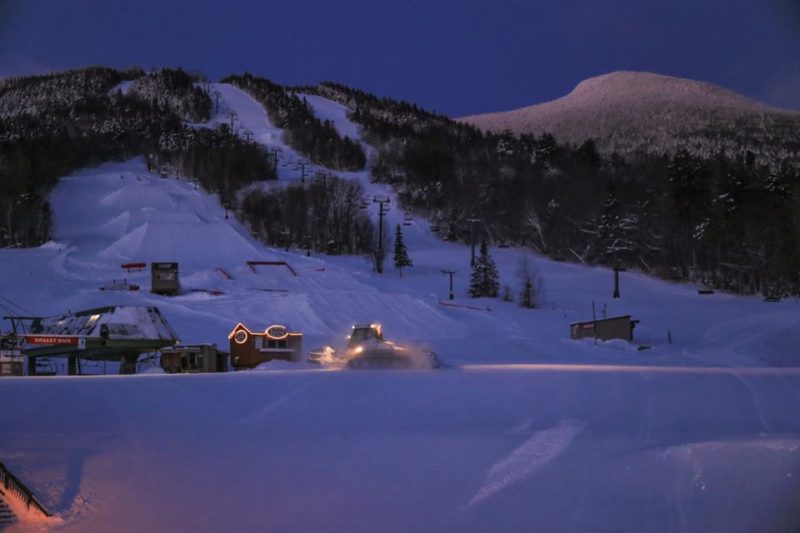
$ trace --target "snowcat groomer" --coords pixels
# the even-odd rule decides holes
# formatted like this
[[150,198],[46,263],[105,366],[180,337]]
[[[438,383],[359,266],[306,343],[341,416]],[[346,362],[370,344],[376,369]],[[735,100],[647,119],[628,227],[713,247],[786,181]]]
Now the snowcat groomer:
[[354,325],[350,334],[345,352],[346,365],[350,368],[362,369],[367,368],[411,368],[414,364],[409,351],[405,348],[384,339],[381,324],[377,323],[366,325]]
[[347,344],[343,350],[338,351],[328,346],[309,354],[309,360],[317,362],[332,362],[337,360],[343,362],[348,368],[357,369],[373,369],[438,368],[442,366],[434,353],[426,350],[417,350],[399,345],[384,338],[381,323],[371,323],[364,325],[354,325],[347,339]]

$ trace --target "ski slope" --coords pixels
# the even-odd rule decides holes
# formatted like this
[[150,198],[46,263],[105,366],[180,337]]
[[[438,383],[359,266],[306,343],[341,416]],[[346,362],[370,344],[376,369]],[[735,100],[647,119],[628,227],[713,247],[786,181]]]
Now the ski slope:
[[[717,294],[699,297],[695,287],[665,282],[632,271],[621,274],[621,299],[612,300],[613,274],[609,269],[556,262],[515,249],[491,249],[504,283],[517,290],[516,270],[523,254],[535,263],[544,281],[543,306],[531,311],[497,299],[468,299],[469,247],[439,241],[418,216],[402,227],[414,268],[377,275],[366,258],[316,255],[266,248],[221,207],[217,198],[182,180],[148,173],[142,160],[133,160],[84,170],[63,178],[53,193],[54,241],[37,249],[0,250],[0,297],[16,313],[42,316],[105,305],[156,305],[185,343],[212,342],[227,350],[227,335],[239,321],[257,329],[280,322],[304,333],[305,350],[343,339],[351,324],[380,320],[389,339],[434,349],[451,371],[361,372],[316,369],[300,364],[222,375],[160,375],[0,379],[0,394],[13,407],[0,410],[0,457],[64,522],[48,526],[63,531],[339,531],[796,531],[800,526],[800,306],[795,299],[770,304],[758,298]],[[238,89],[218,83],[222,106],[207,126],[235,118],[236,131],[282,153],[278,184],[300,179],[293,166],[303,158],[286,145],[259,105]],[[569,341],[569,323],[592,318],[592,301],[598,316],[629,314],[638,320],[634,343]],[[174,298],[148,293],[150,272],[125,272],[121,263],[179,261],[183,292]],[[317,116],[331,119],[343,134],[358,133],[339,104],[308,95]],[[369,170],[340,174],[360,181],[369,193],[390,195],[389,228],[406,220],[391,189],[369,182]],[[443,307],[448,288],[444,269],[455,269],[456,304],[481,308]],[[101,285],[122,277],[143,287],[139,292],[100,291]],[[283,268],[246,266],[248,260],[288,261],[298,275]],[[19,523],[11,531],[40,527]]]

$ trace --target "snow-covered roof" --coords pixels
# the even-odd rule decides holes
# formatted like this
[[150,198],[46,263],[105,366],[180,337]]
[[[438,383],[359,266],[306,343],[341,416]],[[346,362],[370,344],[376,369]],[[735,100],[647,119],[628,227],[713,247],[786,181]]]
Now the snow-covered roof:
[[84,310],[57,316],[36,319],[31,326],[32,333],[38,334],[61,335],[70,335],[90,337],[98,337],[106,336],[110,339],[121,340],[156,340],[179,341],[178,336],[160,312],[157,307],[131,306],[111,306],[99,308]]

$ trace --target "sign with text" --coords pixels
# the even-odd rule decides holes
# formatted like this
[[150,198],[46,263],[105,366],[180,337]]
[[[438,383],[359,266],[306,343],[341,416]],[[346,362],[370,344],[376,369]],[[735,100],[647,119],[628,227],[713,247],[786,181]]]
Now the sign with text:
[[79,338],[71,336],[36,335],[26,335],[26,342],[30,344],[57,345],[79,345]]

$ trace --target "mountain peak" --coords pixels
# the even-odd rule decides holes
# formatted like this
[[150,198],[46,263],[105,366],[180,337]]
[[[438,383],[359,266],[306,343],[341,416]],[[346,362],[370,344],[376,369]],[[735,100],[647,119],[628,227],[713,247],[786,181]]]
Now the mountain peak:
[[565,98],[582,99],[603,99],[624,100],[626,104],[658,101],[684,104],[701,103],[705,105],[710,102],[723,106],[769,109],[769,107],[739,94],[716,85],[689,79],[639,71],[616,71],[583,80]]
[[[800,127],[800,113],[773,108],[729,90],[709,83],[647,72],[617,71],[583,80],[568,94],[555,100],[510,111],[470,116],[459,119],[488,131],[498,132],[509,130],[515,133],[552,134],[561,142],[579,144],[590,138],[595,139],[600,150],[607,152],[631,153],[636,152],[673,153],[683,148],[703,156],[719,152],[734,153],[750,150],[774,159],[799,140],[797,132]],[[781,146],[774,146],[774,138],[782,139]]]

